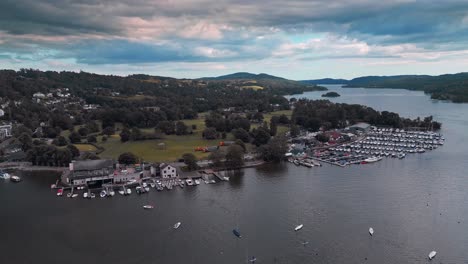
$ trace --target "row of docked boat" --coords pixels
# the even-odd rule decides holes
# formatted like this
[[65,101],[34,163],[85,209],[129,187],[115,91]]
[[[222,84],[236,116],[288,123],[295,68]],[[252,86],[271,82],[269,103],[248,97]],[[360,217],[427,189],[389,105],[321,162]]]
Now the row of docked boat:
[[296,165],[297,166],[304,166],[310,168],[314,167],[318,167],[322,166],[320,163],[312,159],[306,158],[298,159],[300,158],[289,158],[288,161]]

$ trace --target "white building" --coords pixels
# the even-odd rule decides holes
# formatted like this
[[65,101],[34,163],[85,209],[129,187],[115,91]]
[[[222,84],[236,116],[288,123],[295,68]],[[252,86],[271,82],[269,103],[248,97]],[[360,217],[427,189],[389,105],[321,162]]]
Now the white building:
[[38,92],[39,93],[34,93],[33,96],[35,98],[41,99],[46,98],[46,95],[42,93]]
[[0,125],[0,139],[4,139],[8,137],[11,137],[12,135],[12,125],[10,124],[6,124],[8,125]]
[[0,117],[3,117],[5,114],[4,110],[0,109]]
[[173,178],[177,177],[177,172],[176,168],[168,164],[162,164],[160,165],[160,169],[161,177],[164,178]]

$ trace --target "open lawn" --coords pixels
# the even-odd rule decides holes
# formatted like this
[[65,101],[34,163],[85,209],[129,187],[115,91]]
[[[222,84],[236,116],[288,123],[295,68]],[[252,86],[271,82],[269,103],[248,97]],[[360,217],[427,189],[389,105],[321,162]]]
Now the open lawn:
[[[103,158],[110,158],[117,159],[120,154],[126,152],[131,152],[137,155],[147,161],[159,162],[164,161],[174,161],[180,158],[185,153],[193,153],[197,158],[202,159],[207,157],[210,153],[194,152],[196,147],[216,146],[224,139],[208,140],[202,139],[202,132],[205,128],[204,117],[207,114],[201,113],[198,119],[190,120],[182,120],[188,126],[196,125],[196,129],[194,129],[192,134],[180,136],[174,135],[163,135],[161,139],[138,141],[130,141],[122,143],[118,134],[114,135],[108,138],[106,142],[101,141],[101,136],[98,137],[98,144],[105,149],[99,156]],[[284,114],[290,117],[293,111],[278,111],[264,115],[265,121],[269,122],[272,116]],[[278,125],[278,134],[283,134],[290,129],[286,126]],[[152,133],[155,129],[150,128],[141,130],[144,132]],[[234,140],[232,134],[228,133],[226,140]],[[254,148],[249,144],[247,144],[248,150]],[[252,128],[257,127],[259,124],[252,124]]]
[[79,150],[82,152],[93,152],[97,151],[97,148],[94,146],[90,144],[74,144],[78,149]]

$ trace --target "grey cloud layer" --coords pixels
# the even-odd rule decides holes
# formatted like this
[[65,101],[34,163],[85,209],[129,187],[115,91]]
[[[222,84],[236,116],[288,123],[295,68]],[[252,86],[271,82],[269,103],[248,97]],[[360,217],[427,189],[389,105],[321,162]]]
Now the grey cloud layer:
[[[254,1],[240,0],[199,1],[185,0],[178,1],[164,0],[159,1],[143,0],[64,0],[1,0],[0,7],[0,36],[0,54],[37,52],[42,49],[55,49],[58,57],[69,56],[82,63],[94,64],[107,63],[127,63],[173,61],[209,61],[255,59],[268,58],[284,39],[276,36],[264,41],[254,39],[260,36],[282,32],[286,35],[321,32],[330,33],[359,39],[371,44],[388,44],[413,43],[435,50],[451,50],[464,49],[468,40],[468,1],[416,1],[404,0],[397,1],[345,0],[335,1],[325,0],[305,1],[263,0]],[[201,29],[209,33],[205,35],[186,28],[202,21]],[[23,44],[30,41],[33,45],[19,49],[16,44]],[[66,37],[56,41],[53,37]]]

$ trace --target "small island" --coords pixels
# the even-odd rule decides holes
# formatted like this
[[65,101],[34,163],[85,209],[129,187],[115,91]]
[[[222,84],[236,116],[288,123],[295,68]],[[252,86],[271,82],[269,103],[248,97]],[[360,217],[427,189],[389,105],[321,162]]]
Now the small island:
[[338,97],[341,95],[336,92],[328,92],[324,94],[322,94],[322,97]]

